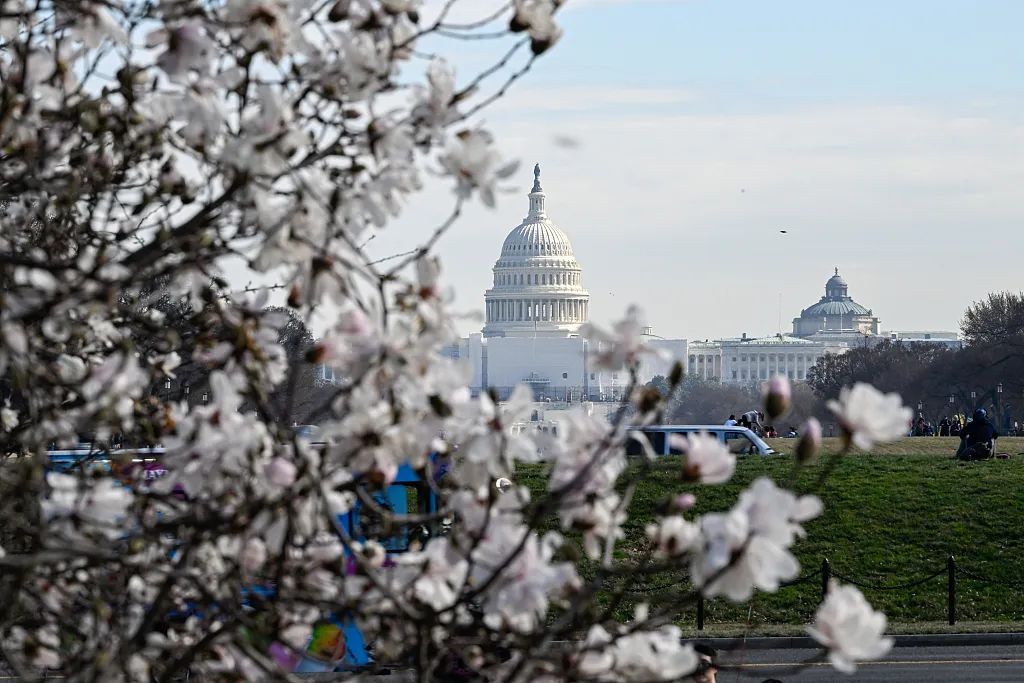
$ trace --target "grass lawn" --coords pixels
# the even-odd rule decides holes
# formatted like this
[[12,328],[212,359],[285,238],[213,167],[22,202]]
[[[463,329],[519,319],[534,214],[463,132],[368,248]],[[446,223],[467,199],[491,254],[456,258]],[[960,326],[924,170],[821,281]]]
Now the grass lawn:
[[[1013,454],[1010,459],[960,464],[951,458],[958,439],[911,438],[869,454],[855,453],[843,460],[819,493],[825,504],[824,515],[806,525],[808,537],[794,546],[805,576],[819,569],[823,558],[829,558],[834,573],[865,583],[886,585],[903,583],[941,571],[941,576],[914,588],[895,590],[862,589],[868,599],[895,623],[941,623],[946,617],[946,559],[951,553],[964,570],[998,583],[989,583],[958,576],[957,619],[964,622],[993,623],[1024,622],[1024,454],[1024,438],[999,440],[997,450]],[[657,461],[634,497],[626,539],[617,547],[621,558],[635,553],[645,544],[644,526],[655,517],[659,503],[687,489],[698,496],[697,514],[726,508],[752,479],[765,474],[784,486],[789,480],[793,461],[786,456],[768,458],[742,457],[732,482],[719,487],[694,487],[681,482],[679,457],[664,457]],[[705,612],[708,629],[724,632],[786,632],[786,627],[810,622],[821,597],[821,580],[817,577],[773,594],[757,593],[747,605],[735,605],[724,600],[708,601]],[[636,598],[656,603],[686,592],[688,586],[683,572],[647,579],[647,591]],[[539,496],[546,484],[547,465],[520,467],[516,478]],[[820,462],[802,470],[796,481],[796,490],[808,492],[820,472]],[[695,609],[689,607],[676,617],[683,628],[695,628]],[[772,445],[785,454],[795,442],[781,438]],[[632,612],[626,605],[621,615]]]

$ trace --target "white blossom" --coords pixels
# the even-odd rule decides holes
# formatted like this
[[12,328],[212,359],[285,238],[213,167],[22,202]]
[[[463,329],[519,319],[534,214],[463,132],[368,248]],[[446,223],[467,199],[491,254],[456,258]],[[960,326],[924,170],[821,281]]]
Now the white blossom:
[[698,545],[701,539],[701,530],[699,525],[690,522],[681,516],[675,515],[647,525],[646,532],[656,549],[656,553],[661,557],[677,557],[686,553]]
[[116,538],[122,533],[119,523],[125,516],[133,500],[132,493],[113,479],[103,478],[91,481],[72,475],[55,472],[49,472],[45,478],[50,488],[49,496],[41,502],[44,517],[48,520],[70,520],[72,516],[77,517],[99,532],[111,538]]
[[9,400],[0,410],[0,427],[5,431],[11,431],[15,429],[19,423],[19,416],[17,411],[10,407]]
[[533,46],[534,52],[539,54],[547,49],[557,41],[562,34],[562,30],[556,23],[553,16],[557,6],[556,0],[515,0],[514,4],[515,12],[512,21],[512,30],[525,30],[529,33]]
[[258,538],[253,537],[246,540],[243,544],[238,558],[239,563],[243,570],[250,574],[257,571],[263,566],[267,559],[267,547],[263,540]]
[[275,486],[283,488],[290,487],[295,481],[297,469],[294,463],[287,459],[281,456],[274,456],[267,465],[264,470],[269,482]]
[[126,43],[128,39],[127,33],[111,14],[101,3],[88,0],[83,0],[84,4],[83,10],[74,28],[74,35],[89,47],[95,49],[106,39],[119,43]]
[[596,349],[593,353],[595,367],[614,370],[624,367],[633,367],[638,363],[642,354],[665,355],[659,351],[649,347],[644,343],[643,334],[644,325],[642,310],[634,304],[627,309],[626,316],[615,324],[610,332],[592,323],[586,323],[581,327],[580,334],[593,342]]
[[868,383],[859,382],[850,387],[843,387],[838,400],[829,401],[828,407],[837,417],[845,433],[854,445],[863,450],[868,450],[876,443],[884,443],[897,440],[906,435],[912,415],[911,408],[903,406],[900,396],[895,393],[883,394]]
[[192,70],[203,75],[208,71],[216,46],[207,34],[203,24],[194,20],[187,21],[151,32],[147,37],[147,46],[152,48],[161,45],[167,48],[157,59],[157,65],[171,78],[176,80],[185,79]]
[[592,625],[582,646],[583,652],[578,660],[577,669],[580,675],[588,679],[626,683],[633,681],[672,681],[681,679],[696,670],[699,661],[691,643],[683,644],[681,630],[675,626],[664,626],[656,630],[640,630],[614,637],[600,625]]
[[[484,621],[492,629],[499,630],[506,628],[522,633],[532,632],[543,625],[548,609],[551,595],[564,593],[578,586],[580,580],[573,565],[567,562],[552,562],[555,551],[562,545],[562,538],[556,534],[549,534],[541,539],[531,532],[522,550],[518,553],[505,571],[503,577],[489,593],[483,607],[485,614]],[[507,528],[505,537],[514,541],[522,536]]]
[[4,639],[4,647],[6,651],[18,652],[27,657],[29,664],[35,667],[55,669],[61,666],[60,650],[61,646],[58,630],[56,624],[48,624],[32,631],[28,630],[20,626],[12,626],[10,630]]
[[880,659],[892,648],[894,641],[889,637],[884,637],[887,621],[885,615],[873,609],[856,586],[842,585],[832,579],[827,596],[816,612],[814,624],[806,628],[808,633],[817,641],[829,649],[829,659],[836,669],[845,673],[855,673],[859,661]]
[[702,547],[693,554],[690,563],[691,578],[707,598],[722,595],[734,601],[748,600],[755,588],[770,592],[777,590],[782,582],[794,579],[799,573],[799,563],[789,550],[796,539],[805,535],[801,523],[819,515],[823,507],[816,496],[798,496],[779,488],[767,477],[760,477],[742,494],[730,512],[707,514],[700,518]]
[[627,516],[621,505],[621,499],[615,489],[616,482],[625,468],[625,455],[621,446],[613,443],[607,423],[579,410],[572,410],[561,420],[558,442],[552,446],[550,456],[555,462],[548,485],[549,491],[563,494],[558,506],[558,514],[564,529],[575,529],[583,533],[585,551],[592,560],[601,556],[601,541],[613,542],[623,536],[622,526]]
[[518,169],[519,161],[504,162],[494,145],[493,137],[486,131],[479,129],[468,129],[461,132],[452,140],[439,160],[444,171],[456,179],[456,190],[460,197],[468,197],[475,189],[486,206],[493,207],[495,203],[494,195],[497,182],[512,175]]
[[686,464],[684,469],[685,477],[691,481],[699,481],[705,484],[719,484],[727,482],[734,474],[736,463],[736,456],[730,452],[729,448],[714,435],[705,433],[699,433],[684,435],[674,433],[669,435],[670,445],[685,454]]

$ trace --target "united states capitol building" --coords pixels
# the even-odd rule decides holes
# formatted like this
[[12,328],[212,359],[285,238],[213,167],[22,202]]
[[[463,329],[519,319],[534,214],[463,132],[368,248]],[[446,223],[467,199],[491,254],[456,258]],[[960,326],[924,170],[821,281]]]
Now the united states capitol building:
[[[627,371],[602,371],[592,366],[592,353],[600,349],[580,335],[581,326],[588,321],[590,296],[584,285],[583,269],[575,257],[569,237],[549,217],[537,165],[526,217],[507,234],[493,268],[492,284],[484,293],[485,323],[480,333],[470,334],[445,350],[446,355],[469,363],[473,367],[472,390],[491,390],[504,400],[520,382],[530,386],[538,402],[618,401],[629,384]],[[872,345],[888,339],[911,343],[925,342],[959,346],[958,334],[951,332],[882,332],[878,316],[850,296],[848,284],[836,268],[825,284],[823,296],[793,319],[792,333],[698,341],[659,338],[645,330],[648,345],[662,351],[661,357],[646,356],[638,372],[641,383],[668,372],[677,359],[690,375],[714,382],[756,384],[778,374],[800,382],[823,355],[844,353],[855,347]]]
[[[537,165],[526,217],[506,237],[494,266],[491,286],[484,294],[485,324],[481,332],[469,335],[447,350],[449,356],[469,361],[473,368],[472,390],[494,390],[501,399],[507,397],[518,383],[530,385],[537,400],[563,402],[619,400],[628,386],[629,378],[627,371],[604,371],[594,368],[590,360],[595,344],[580,336],[580,328],[588,321],[590,296],[584,285],[582,267],[575,257],[570,239],[549,217]],[[644,383],[657,375],[667,375],[674,361],[686,359],[687,342],[682,339],[662,339],[649,336],[648,344],[664,352],[663,357],[646,356],[639,369],[639,380]]]

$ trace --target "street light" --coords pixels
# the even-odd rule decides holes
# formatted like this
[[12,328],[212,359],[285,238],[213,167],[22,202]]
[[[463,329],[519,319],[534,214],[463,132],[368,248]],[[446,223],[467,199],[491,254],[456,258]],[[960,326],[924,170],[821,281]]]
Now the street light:
[[165,402],[169,401],[169,395],[171,386],[171,382],[170,378],[166,378],[164,383],[165,393]]
[[203,406],[207,405],[208,399],[208,393],[204,391],[202,396]]

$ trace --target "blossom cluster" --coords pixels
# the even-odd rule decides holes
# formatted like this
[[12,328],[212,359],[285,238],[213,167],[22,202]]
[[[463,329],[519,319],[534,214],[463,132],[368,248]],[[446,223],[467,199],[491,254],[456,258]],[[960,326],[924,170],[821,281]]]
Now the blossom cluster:
[[[28,677],[39,667],[56,668],[75,681],[172,681],[194,671],[222,680],[271,680],[311,661],[339,666],[338,655],[318,652],[318,630],[340,623],[359,629],[380,663],[409,662],[429,679],[446,661],[520,680],[673,680],[693,672],[698,659],[662,614],[621,624],[611,613],[595,617],[604,582],[656,561],[684,568],[698,592],[744,600],[756,590],[774,590],[799,570],[791,550],[821,502],[757,479],[728,511],[687,518],[691,484],[725,484],[737,469],[736,457],[705,435],[683,442],[678,512],[652,524],[637,558],[623,551],[638,468],[625,454],[632,427],[652,422],[660,404],[635,391],[612,422],[579,410],[565,417],[557,434],[530,430],[531,390],[520,386],[508,400],[470,391],[471,370],[442,353],[456,332],[434,246],[470,199],[489,204],[516,168],[476,113],[513,84],[562,34],[556,0],[518,0],[466,23],[412,0],[49,1],[0,0],[0,440],[0,568],[17,580],[0,582],[0,638],[7,663]],[[366,247],[399,213],[430,171],[441,175],[453,190],[453,215],[404,255],[380,258]],[[879,653],[884,621],[839,589],[823,605],[815,630],[839,667]],[[893,402],[856,387],[836,405],[853,444],[891,439]],[[638,307],[610,330],[588,325],[596,363],[635,371],[647,348]],[[444,40],[493,39],[508,38],[494,64],[473,78],[460,77],[443,54]],[[290,424],[305,365],[328,367],[339,380],[304,409],[319,430],[314,440]],[[292,321],[312,322],[326,319],[321,337],[295,352],[283,340]],[[553,639],[571,639],[579,647],[556,661],[539,646]],[[56,453],[83,441],[75,462],[62,465]],[[522,486],[525,471],[543,472],[541,486]],[[288,308],[270,308],[272,290]]]

